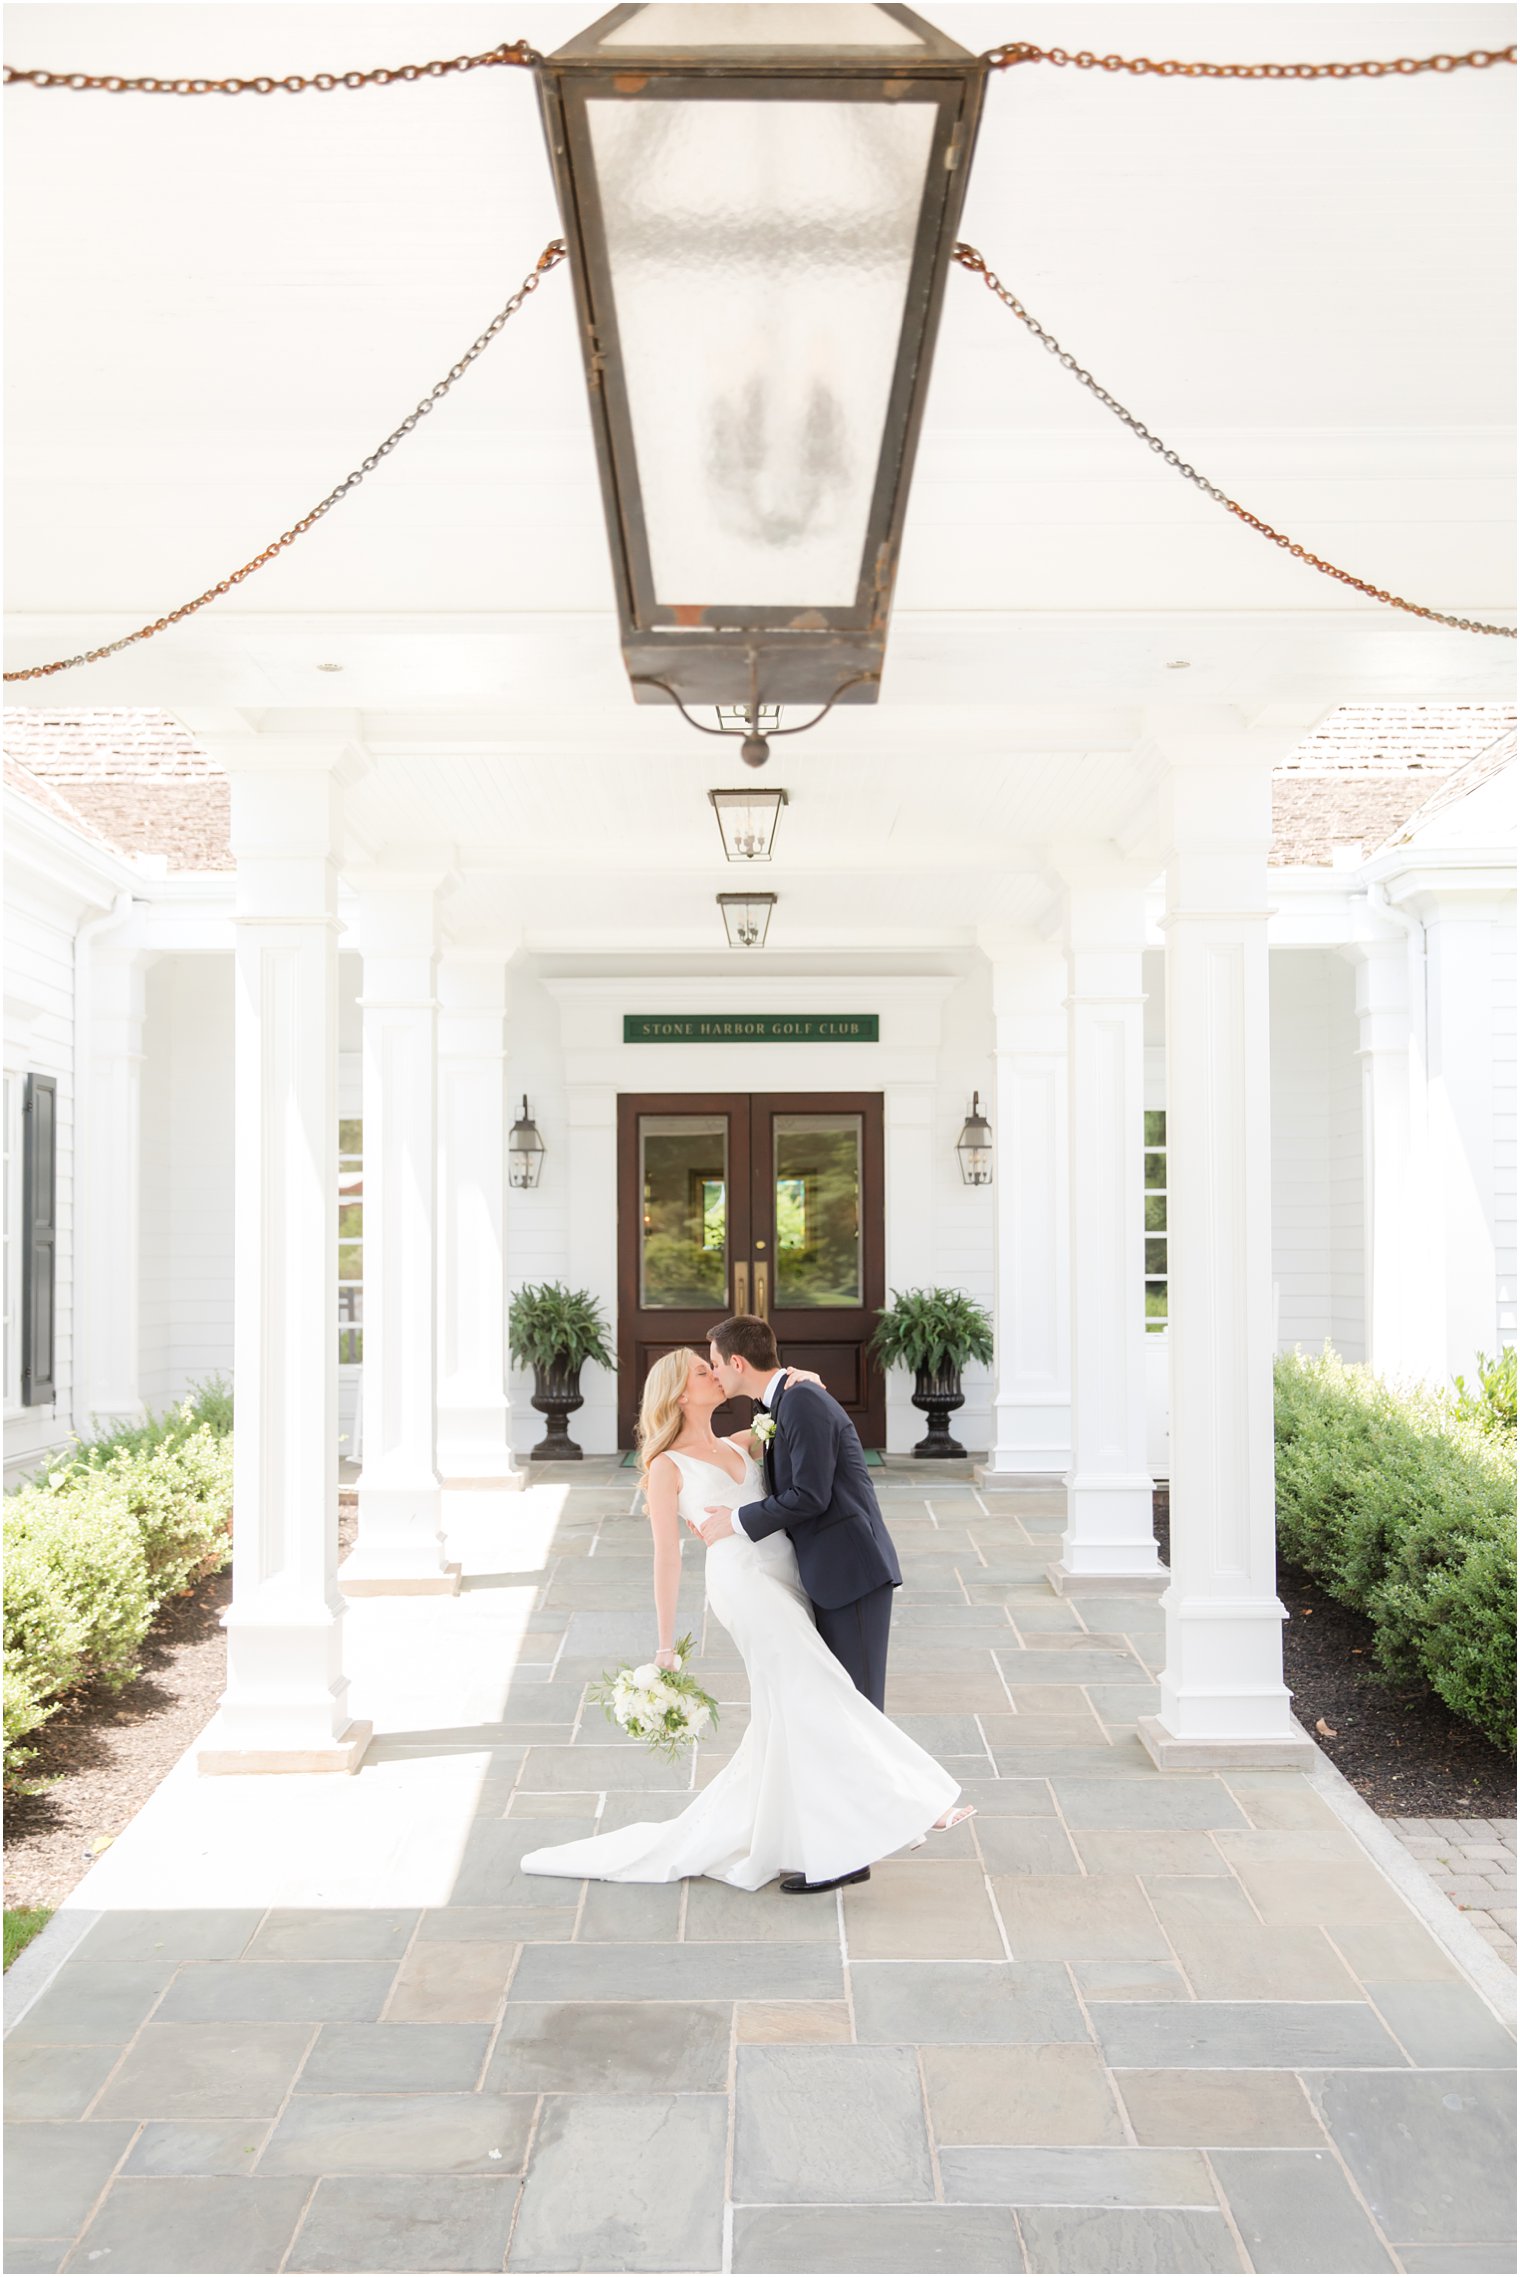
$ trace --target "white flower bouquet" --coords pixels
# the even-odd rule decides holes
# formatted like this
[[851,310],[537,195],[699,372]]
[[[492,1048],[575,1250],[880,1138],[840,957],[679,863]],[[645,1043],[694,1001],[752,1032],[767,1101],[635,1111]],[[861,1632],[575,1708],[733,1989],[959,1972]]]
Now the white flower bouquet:
[[674,1669],[661,1669],[655,1661],[634,1665],[625,1663],[588,1686],[588,1700],[602,1707],[607,1719],[654,1752],[673,1762],[718,1722],[718,1705],[683,1668],[694,1647],[689,1634],[676,1642]]

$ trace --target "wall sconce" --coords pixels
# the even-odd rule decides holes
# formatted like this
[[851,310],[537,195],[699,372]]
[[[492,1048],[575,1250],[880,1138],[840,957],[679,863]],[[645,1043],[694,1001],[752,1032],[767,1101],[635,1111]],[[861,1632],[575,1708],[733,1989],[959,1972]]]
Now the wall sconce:
[[974,1093],[972,1108],[963,1125],[956,1147],[963,1183],[972,1186],[986,1186],[993,1180],[992,1133],[990,1123],[980,1111],[979,1091]]
[[778,897],[770,893],[719,894],[716,899],[722,913],[729,944],[738,948],[753,949],[764,945],[772,912]]
[[509,1185],[515,1189],[532,1189],[538,1185],[545,1149],[543,1140],[529,1113],[527,1098],[523,1097],[521,1115],[511,1129],[508,1144],[508,1165]]
[[707,792],[717,820],[728,862],[768,862],[771,858],[781,809],[789,802],[785,790],[714,789]]

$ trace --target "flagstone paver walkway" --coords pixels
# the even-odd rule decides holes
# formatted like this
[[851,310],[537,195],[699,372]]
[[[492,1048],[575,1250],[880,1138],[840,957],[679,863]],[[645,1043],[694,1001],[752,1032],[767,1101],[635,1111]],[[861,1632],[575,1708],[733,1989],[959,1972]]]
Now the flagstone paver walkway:
[[[523,1850],[591,1828],[675,1812],[732,1748],[746,1717],[742,1671],[724,1633],[708,1626],[699,1668],[725,1707],[717,1741],[680,1770],[650,1760],[581,1706],[586,1680],[651,1643],[645,1527],[629,1510],[631,1476],[592,1462],[461,1520],[467,1584],[459,1599],[362,1602],[349,1621],[360,1713],[379,1703],[380,1739],[353,1782],[200,1780],[178,1772],[70,1901],[91,1924],[8,2041],[10,2271],[1512,2271],[1512,2041],[1480,1994],[1302,1773],[1158,1774],[1134,1737],[1155,1696],[1162,1618],[1154,1599],[1053,1596],[1044,1580],[1059,1502],[893,1464],[880,1485],[907,1576],[894,1623],[890,1708],[962,1778],[977,1819],[877,1868],[870,1884],[816,1901],[693,1886],[584,1885],[522,1876]],[[688,1556],[685,1613],[701,1621],[698,1556]],[[492,1681],[490,1712],[447,1688]]]

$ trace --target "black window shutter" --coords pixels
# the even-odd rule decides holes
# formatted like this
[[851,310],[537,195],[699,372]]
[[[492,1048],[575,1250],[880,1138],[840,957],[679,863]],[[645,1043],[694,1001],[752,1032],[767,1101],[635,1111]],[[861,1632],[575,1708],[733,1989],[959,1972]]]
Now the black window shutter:
[[57,1085],[54,1077],[31,1073],[26,1076],[23,1155],[22,1404],[31,1407],[55,1400],[55,1367],[56,1145]]

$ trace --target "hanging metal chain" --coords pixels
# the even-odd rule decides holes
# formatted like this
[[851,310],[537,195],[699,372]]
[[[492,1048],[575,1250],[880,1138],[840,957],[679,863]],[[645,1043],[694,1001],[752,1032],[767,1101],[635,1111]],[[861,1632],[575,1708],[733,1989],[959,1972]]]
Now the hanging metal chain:
[[1204,494],[1244,523],[1305,564],[1377,601],[1419,617],[1466,632],[1516,639],[1517,629],[1452,615],[1406,600],[1329,563],[1246,509],[1194,468],[1111,395],[1034,317],[988,265],[977,248],[961,241],[954,246],[953,259],[981,280],[1071,374],[1159,457]]
[[234,588],[285,550],[364,480],[443,398],[535,291],[544,277],[567,257],[565,241],[556,239],[547,246],[532,271],[470,347],[406,418],[366,458],[314,507],[251,560],[194,599],[120,639],[65,659],[3,674],[6,682],[32,681],[109,657],[178,623]]
[[483,68],[506,66],[533,68],[542,58],[523,40],[481,53],[396,67],[300,76],[211,79],[138,77],[3,68],[3,84],[117,93],[189,95],[328,91],[438,79]]
[[1516,64],[1515,45],[1495,51],[1477,50],[1466,53],[1349,62],[1249,63],[1186,62],[1109,54],[1101,56],[1087,50],[1072,53],[1060,48],[1044,49],[1031,42],[1013,42],[987,51],[981,59],[993,70],[1040,62],[1133,75],[1252,80],[1296,80],[1370,78],[1487,67],[1496,63]]

